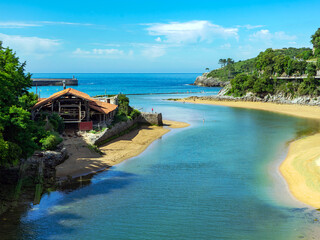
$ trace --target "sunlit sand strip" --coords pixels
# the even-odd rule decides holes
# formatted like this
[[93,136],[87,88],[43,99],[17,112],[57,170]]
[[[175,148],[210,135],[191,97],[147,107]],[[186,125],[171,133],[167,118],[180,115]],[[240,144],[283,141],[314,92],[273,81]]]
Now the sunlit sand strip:
[[56,167],[56,176],[59,178],[75,177],[82,176],[97,172],[119,163],[125,160],[136,156],[141,153],[154,141],[170,131],[170,128],[182,128],[190,125],[186,123],[173,121],[163,121],[165,127],[159,126],[143,126],[139,129],[134,130],[100,147],[100,150],[105,154],[101,156],[101,155],[89,149],[82,138],[70,138],[64,142],[70,156],[65,162]]
[[189,99],[182,99],[176,100],[180,102],[185,102],[199,104],[204,104],[219,105],[232,107],[252,109],[259,110],[269,111],[283,114],[290,115],[298,117],[316,119],[320,119],[320,106],[312,106],[293,104],[279,104],[273,103],[255,102],[233,101],[224,101],[210,100],[198,98]]

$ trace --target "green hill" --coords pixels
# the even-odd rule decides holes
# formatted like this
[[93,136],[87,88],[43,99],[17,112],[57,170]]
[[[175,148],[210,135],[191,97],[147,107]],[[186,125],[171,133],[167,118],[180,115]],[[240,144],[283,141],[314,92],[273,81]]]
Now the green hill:
[[[249,59],[242,61],[235,62],[231,61],[231,64],[229,60],[229,64],[226,59],[219,59],[222,60],[226,60],[226,63],[225,64],[221,63],[222,67],[218,69],[216,69],[210,72],[207,76],[207,77],[218,78],[222,81],[227,81],[235,77],[237,74],[244,73],[248,74],[258,70],[256,67],[258,56],[257,57]],[[276,56],[286,56],[292,59],[298,58],[299,59],[308,60],[312,58],[313,58],[312,51],[310,48],[284,48],[282,49],[278,49],[272,50]],[[258,55],[265,53],[263,52]]]

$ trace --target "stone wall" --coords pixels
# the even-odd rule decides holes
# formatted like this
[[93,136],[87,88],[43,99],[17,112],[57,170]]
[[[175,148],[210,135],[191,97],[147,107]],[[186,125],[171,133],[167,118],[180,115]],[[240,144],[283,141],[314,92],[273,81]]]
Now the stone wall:
[[111,128],[107,129],[95,139],[90,138],[90,143],[93,144],[97,144],[101,143],[106,140],[126,130],[131,127],[135,124],[139,122],[139,118],[137,118],[133,120],[129,120],[125,122],[120,122],[116,124]]
[[133,126],[134,124],[138,123],[156,125],[162,126],[163,125],[162,118],[162,114],[160,113],[146,113],[142,112],[140,116],[135,119],[126,121],[127,122],[121,122],[114,125],[110,128],[106,130],[99,134],[89,134],[87,133],[85,137],[86,141],[90,144],[99,144],[108,139],[116,135],[117,135]]
[[163,125],[162,118],[162,114],[160,113],[146,113],[142,112],[140,117],[140,121],[138,121],[142,123],[146,123],[148,124],[161,126]]

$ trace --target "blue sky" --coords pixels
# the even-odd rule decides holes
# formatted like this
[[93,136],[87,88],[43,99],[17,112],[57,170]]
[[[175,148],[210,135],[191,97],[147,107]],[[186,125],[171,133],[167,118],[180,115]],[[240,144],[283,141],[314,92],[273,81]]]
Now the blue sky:
[[300,47],[311,47],[310,37],[320,25],[319,15],[320,1],[275,1],[271,0],[267,1],[210,1],[200,0],[196,1],[136,0],[98,1],[94,0],[88,1],[59,0],[51,1],[30,1],[0,0],[0,39],[4,45],[13,48],[22,61],[27,61],[27,70],[32,73],[43,72],[60,72],[64,73],[91,72],[119,73],[150,72],[203,72],[206,67],[213,69],[218,67],[218,59],[231,57],[236,60],[241,60],[253,57],[267,48]]

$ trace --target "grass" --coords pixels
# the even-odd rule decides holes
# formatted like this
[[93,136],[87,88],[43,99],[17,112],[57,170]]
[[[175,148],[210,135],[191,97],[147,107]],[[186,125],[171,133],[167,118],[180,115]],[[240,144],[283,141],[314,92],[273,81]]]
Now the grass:
[[97,153],[101,155],[103,155],[103,153],[99,148],[97,145],[88,144],[88,148],[92,151]]
[[99,133],[103,132],[106,128],[106,127],[101,128],[103,129],[97,130],[99,129],[94,129],[89,132],[90,133],[96,134]]

